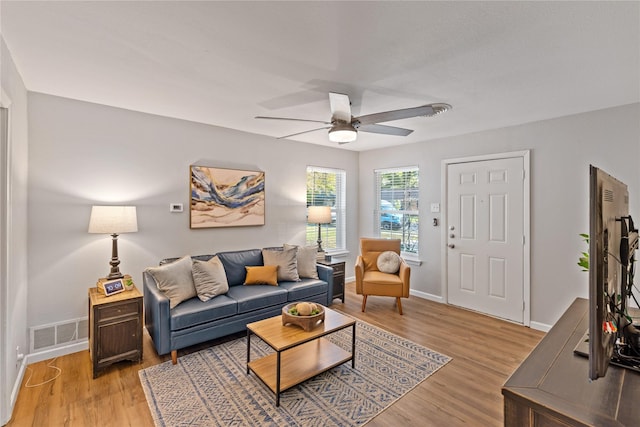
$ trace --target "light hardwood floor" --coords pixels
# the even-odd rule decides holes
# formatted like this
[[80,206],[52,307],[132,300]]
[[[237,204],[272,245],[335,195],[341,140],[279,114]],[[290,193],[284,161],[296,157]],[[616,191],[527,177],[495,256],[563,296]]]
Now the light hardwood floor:
[[[369,297],[365,314],[361,312],[361,296],[355,294],[354,283],[348,283],[345,304],[336,299],[331,308],[351,315],[451,357],[454,359],[367,424],[368,427],[399,425],[444,426],[499,426],[503,424],[501,386],[541,339],[545,333],[472,312],[414,297],[402,300],[404,316],[400,316],[394,308],[394,299],[386,297]],[[52,382],[32,388],[24,387],[31,374],[29,384],[38,384],[54,376],[56,371],[46,365],[52,361],[43,361],[29,366],[9,426],[154,426],[138,377],[138,370],[169,360],[169,355],[161,357],[156,354],[149,336],[145,331],[143,363],[121,362],[105,370],[97,379],[93,380],[88,350],[57,358],[52,364],[62,370],[62,374]],[[180,356],[214,344],[216,341],[178,352]]]

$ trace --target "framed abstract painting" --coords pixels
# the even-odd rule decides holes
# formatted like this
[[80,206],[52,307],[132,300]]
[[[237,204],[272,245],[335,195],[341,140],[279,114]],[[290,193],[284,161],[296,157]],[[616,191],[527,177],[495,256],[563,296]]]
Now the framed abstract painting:
[[261,171],[250,171],[190,165],[190,225],[191,229],[242,226],[257,226],[265,224],[265,174]]

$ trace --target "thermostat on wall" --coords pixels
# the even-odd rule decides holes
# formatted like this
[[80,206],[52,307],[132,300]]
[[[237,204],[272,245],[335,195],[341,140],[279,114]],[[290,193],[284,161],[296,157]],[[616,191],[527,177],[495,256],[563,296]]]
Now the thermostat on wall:
[[183,212],[183,204],[181,203],[171,203],[170,206],[170,212]]

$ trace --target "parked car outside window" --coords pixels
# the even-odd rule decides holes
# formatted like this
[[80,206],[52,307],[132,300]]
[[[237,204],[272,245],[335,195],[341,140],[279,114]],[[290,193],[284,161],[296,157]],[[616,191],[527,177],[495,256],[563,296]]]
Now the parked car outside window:
[[381,200],[381,206],[380,221],[381,229],[386,230],[397,230],[402,228],[402,215],[388,212],[389,211],[396,211],[397,209],[389,202],[385,200]]

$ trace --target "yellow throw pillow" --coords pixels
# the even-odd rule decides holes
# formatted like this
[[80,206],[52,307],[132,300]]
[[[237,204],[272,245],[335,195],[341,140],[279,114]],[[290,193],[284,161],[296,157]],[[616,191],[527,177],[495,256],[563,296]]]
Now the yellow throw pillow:
[[278,286],[277,275],[278,265],[268,265],[266,266],[245,266],[247,274],[246,273],[245,285],[255,285],[260,284]]

